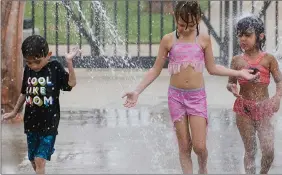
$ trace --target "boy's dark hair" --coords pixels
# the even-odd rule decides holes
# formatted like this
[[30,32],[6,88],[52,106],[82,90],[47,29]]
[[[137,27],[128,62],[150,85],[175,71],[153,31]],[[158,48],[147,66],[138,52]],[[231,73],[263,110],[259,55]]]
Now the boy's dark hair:
[[[201,12],[200,5],[197,0],[192,0],[188,1],[178,1],[178,3],[176,5],[174,13],[175,15],[176,21],[178,21],[180,17],[183,21],[185,21],[187,25],[186,30],[187,28],[189,23],[192,23],[197,25],[197,37],[199,34],[199,25],[198,20],[201,16]],[[190,21],[188,20],[191,19]],[[177,36],[178,38],[178,35]]]
[[48,55],[49,51],[48,43],[47,42],[44,38],[39,35],[33,35],[28,37],[23,41],[21,49],[22,49],[22,53],[24,58],[31,57],[39,58],[44,57],[45,57]]
[[255,33],[256,37],[256,46],[258,47],[261,51],[264,46],[266,41],[266,39],[265,35],[263,39],[260,38],[260,34],[265,33],[265,29],[263,21],[259,18],[253,15],[242,18],[242,19],[239,20],[236,27],[237,33],[237,35],[241,35],[246,34],[251,32],[249,31],[253,31]]

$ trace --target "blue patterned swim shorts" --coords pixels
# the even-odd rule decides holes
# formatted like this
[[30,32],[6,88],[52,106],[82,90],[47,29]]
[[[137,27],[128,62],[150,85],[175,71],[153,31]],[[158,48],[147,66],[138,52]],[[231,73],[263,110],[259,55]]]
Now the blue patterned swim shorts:
[[28,153],[28,157],[30,161],[34,161],[34,158],[37,157],[42,158],[46,160],[50,161],[51,157],[55,150],[54,147],[56,136],[57,135],[41,135],[38,133],[33,132],[29,132],[28,134],[27,132],[27,139]]

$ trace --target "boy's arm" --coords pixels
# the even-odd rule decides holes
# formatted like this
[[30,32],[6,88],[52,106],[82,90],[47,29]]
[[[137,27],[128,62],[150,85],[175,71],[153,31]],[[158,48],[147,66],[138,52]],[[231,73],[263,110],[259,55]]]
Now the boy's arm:
[[81,49],[80,51],[79,48],[76,47],[72,49],[70,53],[67,53],[65,54],[67,65],[69,72],[68,84],[70,87],[74,87],[76,84],[76,78],[73,65],[73,58],[80,53],[81,53]]
[[25,101],[26,97],[26,95],[24,94],[20,94],[20,95],[14,108],[12,112],[13,113],[16,115],[22,107]]
[[68,60],[67,63],[68,70],[69,72],[69,76],[68,85],[72,87],[74,87],[76,84],[76,78],[75,74],[72,60]]
[[280,98],[281,100],[282,96],[282,75],[280,70],[279,69],[278,63],[274,56],[271,55],[270,70],[271,73],[273,77],[276,84],[276,92],[275,96]]
[[20,111],[22,107],[25,102],[26,98],[26,86],[27,76],[28,78],[27,74],[28,68],[29,67],[25,66],[23,76],[21,89],[21,93],[14,108],[12,112],[14,112],[16,114]]

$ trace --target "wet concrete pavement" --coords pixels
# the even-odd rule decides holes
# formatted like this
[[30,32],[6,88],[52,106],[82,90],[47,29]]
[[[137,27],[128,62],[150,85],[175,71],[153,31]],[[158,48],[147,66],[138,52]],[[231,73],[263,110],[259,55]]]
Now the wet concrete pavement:
[[[169,78],[166,69],[159,77],[140,97],[138,107],[128,110],[122,107],[121,95],[123,91],[135,86],[143,76],[143,71],[133,71],[117,70],[113,72],[106,70],[89,71],[85,69],[77,69],[78,86],[70,93],[63,93],[61,97],[62,117],[59,129],[59,133],[55,146],[56,150],[52,157],[52,161],[47,163],[46,172],[51,174],[106,173],[127,173],[150,174],[163,173],[168,174],[181,173],[178,158],[178,149],[176,139],[168,113],[166,96]],[[235,122],[233,113],[231,109],[234,98],[225,89],[226,78],[206,76],[206,87],[208,96],[209,112],[209,125],[208,140],[209,160],[208,167],[209,173],[231,173],[235,174],[243,173],[243,157],[244,149]],[[34,172],[27,159],[26,142],[22,124],[2,124],[2,173],[20,173],[29,174]],[[281,109],[274,118],[276,139],[275,140],[275,160],[269,173],[282,173],[282,131],[281,127],[282,121]],[[197,163],[195,154],[193,152],[194,172],[197,172]],[[257,169],[259,169],[261,155],[259,151],[256,160]],[[275,86],[272,81],[270,88],[270,94],[274,94]]]

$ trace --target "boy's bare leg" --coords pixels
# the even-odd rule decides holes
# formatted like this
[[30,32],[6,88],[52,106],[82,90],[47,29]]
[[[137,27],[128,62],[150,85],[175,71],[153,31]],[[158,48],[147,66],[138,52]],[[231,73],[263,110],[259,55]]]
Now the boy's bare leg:
[[45,168],[46,160],[42,158],[37,157],[35,158],[36,170],[36,174],[45,174]]
[[35,161],[30,161],[35,172],[36,172],[36,166]]

